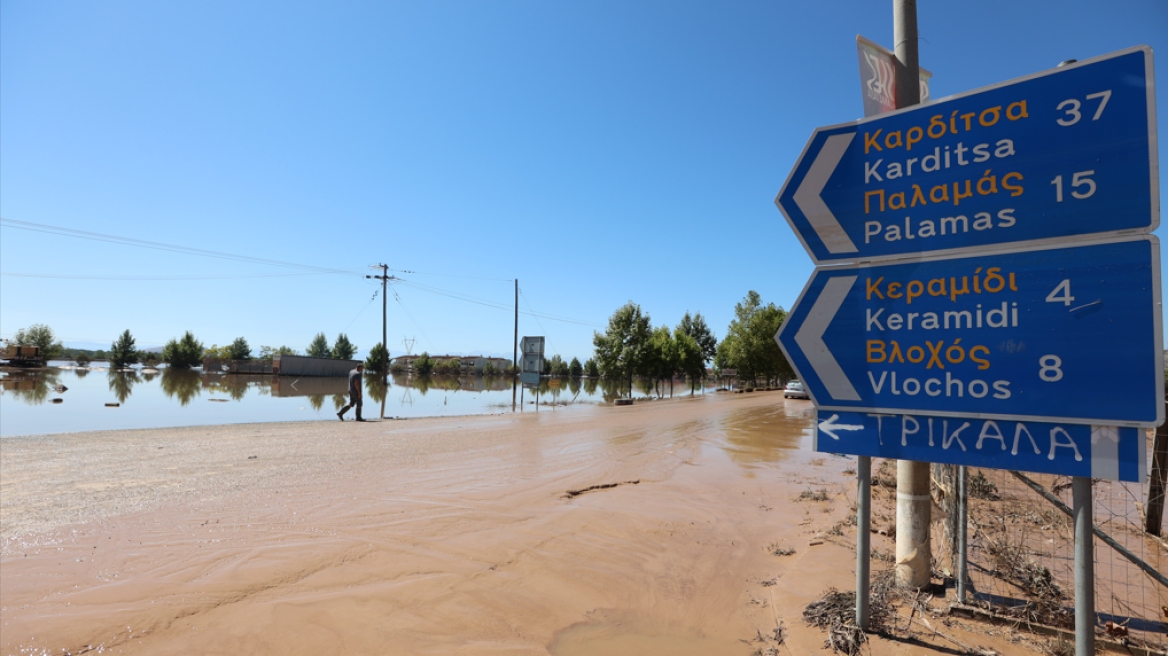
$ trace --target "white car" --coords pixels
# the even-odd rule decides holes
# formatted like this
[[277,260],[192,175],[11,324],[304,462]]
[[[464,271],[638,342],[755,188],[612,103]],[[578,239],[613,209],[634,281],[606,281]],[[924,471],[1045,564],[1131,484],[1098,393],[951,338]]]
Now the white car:
[[809,399],[809,395],[800,380],[793,380],[788,382],[783,393],[785,398],[798,398]]

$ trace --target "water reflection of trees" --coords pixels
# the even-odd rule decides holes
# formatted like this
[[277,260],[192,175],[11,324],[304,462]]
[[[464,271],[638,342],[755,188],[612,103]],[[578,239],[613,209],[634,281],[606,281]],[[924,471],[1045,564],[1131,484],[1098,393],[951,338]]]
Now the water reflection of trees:
[[73,370],[74,374],[78,379],[82,379],[86,377],[91,371],[87,368],[78,368]]
[[364,382],[366,397],[366,401],[373,403],[380,404],[385,400],[389,386],[380,375],[367,375]]
[[50,392],[60,384],[60,370],[52,369],[42,369],[33,371],[22,371],[18,373],[14,373],[2,379],[3,390],[12,394],[16,398],[29,405],[39,405],[44,403],[48,400]]
[[108,375],[108,388],[114,395],[118,402],[124,404],[132,394],[133,387],[139,382],[137,372],[119,372],[111,371]]
[[315,411],[320,411],[324,404],[325,396],[323,395],[310,395],[308,398],[310,404]]
[[186,406],[197,396],[201,396],[201,384],[199,372],[187,369],[173,369],[168,367],[161,372],[161,388],[167,397],[177,399],[182,406]]

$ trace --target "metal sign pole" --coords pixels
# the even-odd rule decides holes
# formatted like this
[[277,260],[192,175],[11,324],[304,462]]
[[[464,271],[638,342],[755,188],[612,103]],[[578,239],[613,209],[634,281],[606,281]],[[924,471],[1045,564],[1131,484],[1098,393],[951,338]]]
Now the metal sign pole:
[[958,529],[957,537],[958,545],[957,598],[959,603],[966,603],[967,595],[968,567],[968,538],[967,534],[968,518],[968,490],[967,483],[968,471],[966,466],[958,466],[957,494],[958,508]]
[[857,514],[856,623],[860,629],[867,630],[869,617],[870,517],[871,457],[859,456],[857,460]]
[[1092,656],[1095,652],[1095,629],[1093,540],[1094,536],[1092,490],[1091,479],[1086,477],[1073,477],[1073,493],[1075,536],[1075,621],[1076,646],[1075,653],[1080,656]]

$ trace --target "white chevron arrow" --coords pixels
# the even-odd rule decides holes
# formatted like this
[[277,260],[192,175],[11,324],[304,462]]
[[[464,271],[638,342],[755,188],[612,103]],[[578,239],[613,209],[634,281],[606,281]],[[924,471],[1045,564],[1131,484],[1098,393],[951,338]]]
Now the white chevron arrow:
[[838,424],[833,423],[839,418],[839,414],[834,414],[826,420],[818,424],[818,430],[825,433],[833,439],[838,441],[839,437],[833,432],[838,430],[855,431],[862,430],[864,426],[860,425]]
[[824,334],[842,305],[858,276],[838,276],[829,279],[795,336],[795,341],[829,393],[836,400],[860,401],[860,396],[823,340]]
[[830,253],[857,253],[858,249],[829,209],[820,195],[856,134],[854,132],[829,136],[794,194],[793,199]]

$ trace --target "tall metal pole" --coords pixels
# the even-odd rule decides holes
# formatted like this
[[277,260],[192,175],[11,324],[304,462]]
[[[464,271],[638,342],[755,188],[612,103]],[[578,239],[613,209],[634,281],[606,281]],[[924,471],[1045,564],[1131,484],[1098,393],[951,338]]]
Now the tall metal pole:
[[[930,464],[899,460],[897,473],[896,578],[901,584],[918,589],[929,584],[931,569],[930,516],[931,512],[930,481]],[[895,93],[897,109],[917,104],[920,100],[918,42],[916,0],[894,0]]]
[[957,599],[959,603],[966,603],[967,595],[968,567],[968,538],[967,534],[968,518],[968,472],[967,467],[961,465],[958,469],[957,495],[958,507],[958,531],[957,538],[958,544]]
[[[388,269],[386,264],[381,264],[383,289],[382,291],[383,303],[383,325],[382,338],[383,354],[382,363],[383,385],[384,394],[387,395],[388,391],[388,354],[387,331],[387,291]],[[384,419],[385,402],[383,397],[381,412],[381,419]]]
[[856,623],[860,629],[867,630],[869,617],[870,519],[870,505],[871,457],[859,455],[857,465],[858,488],[857,493],[857,563],[856,570],[857,582]]
[[1075,620],[1076,646],[1075,653],[1079,656],[1092,656],[1095,652],[1094,628],[1095,624],[1094,592],[1093,542],[1094,536],[1092,490],[1091,479],[1084,477],[1074,477],[1072,482],[1075,532]]
[[516,401],[516,388],[518,385],[518,361],[517,356],[518,334],[518,297],[519,293],[518,286],[518,278],[514,280],[515,289],[515,302],[514,325],[513,358],[513,366],[516,374],[513,378],[513,412],[515,411]]

